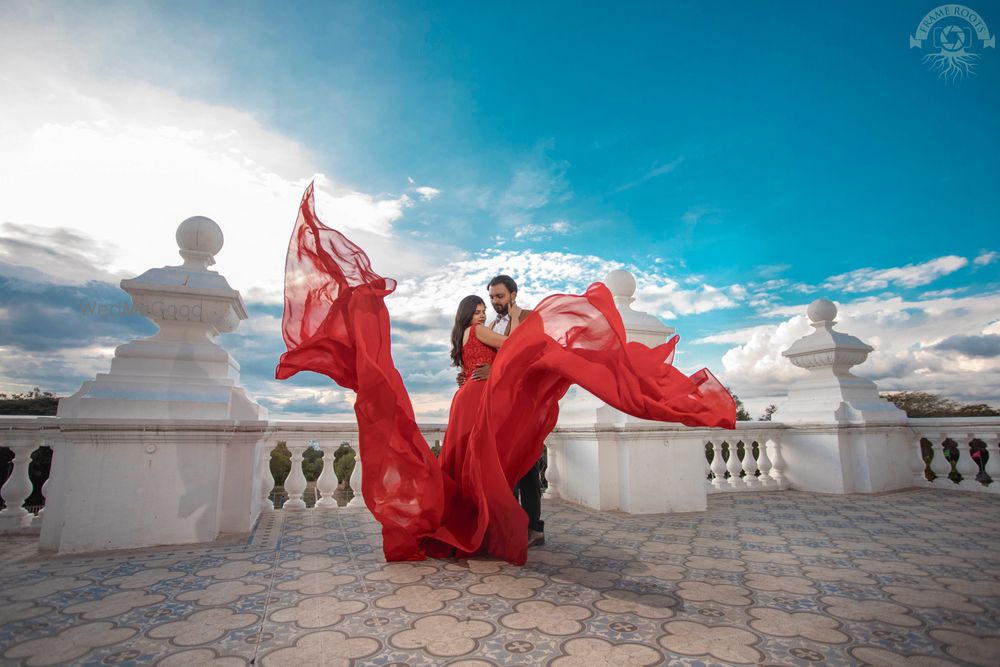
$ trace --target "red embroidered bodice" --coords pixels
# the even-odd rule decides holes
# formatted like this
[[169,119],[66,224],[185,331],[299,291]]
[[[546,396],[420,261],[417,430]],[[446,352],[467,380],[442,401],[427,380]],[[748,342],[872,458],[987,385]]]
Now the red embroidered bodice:
[[464,343],[462,351],[462,367],[467,379],[471,376],[472,371],[480,364],[492,364],[497,353],[497,350],[485,344],[478,339],[475,334],[475,328],[478,324],[473,324],[470,330],[468,340]]

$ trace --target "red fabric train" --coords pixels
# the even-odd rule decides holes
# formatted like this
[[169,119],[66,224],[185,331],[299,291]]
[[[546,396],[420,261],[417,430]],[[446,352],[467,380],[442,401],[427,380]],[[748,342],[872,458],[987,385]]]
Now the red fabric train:
[[527,552],[527,519],[511,489],[541,455],[544,440],[556,425],[559,399],[576,383],[613,407],[640,418],[703,426],[735,428],[735,404],[729,393],[707,369],[688,377],[671,365],[677,338],[654,348],[626,341],[624,327],[609,290],[601,283],[592,284],[583,295],[553,295],[543,300],[505,343],[498,354],[476,415],[464,415],[461,431],[448,433],[449,467],[444,472],[417,427],[410,399],[390,353],[390,322],[383,298],[395,289],[395,281],[376,275],[365,252],[338,232],[323,225],[315,214],[312,183],[304,193],[286,259],[283,334],[287,349],[277,365],[276,378],[285,379],[304,369],[323,374],[357,394],[355,405],[363,470],[362,491],[366,504],[382,526],[384,555],[390,561],[486,552],[515,564],[524,564]]

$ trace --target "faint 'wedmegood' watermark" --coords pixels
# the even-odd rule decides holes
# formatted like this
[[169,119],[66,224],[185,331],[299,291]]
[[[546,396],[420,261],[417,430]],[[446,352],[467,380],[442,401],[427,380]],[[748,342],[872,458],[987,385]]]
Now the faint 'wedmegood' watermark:
[[121,318],[137,316],[160,320],[170,320],[190,322],[202,322],[202,305],[183,305],[169,304],[159,301],[149,304],[147,309],[138,308],[130,301],[103,303],[93,302],[81,302],[80,307],[81,315],[86,318]]
[[974,74],[974,68],[986,48],[995,49],[995,36],[991,35],[985,21],[979,13],[963,5],[948,4],[939,6],[927,13],[917,26],[915,34],[910,36],[909,47],[928,51],[922,61],[928,63],[932,71],[938,72],[939,77],[952,81],[965,76]]

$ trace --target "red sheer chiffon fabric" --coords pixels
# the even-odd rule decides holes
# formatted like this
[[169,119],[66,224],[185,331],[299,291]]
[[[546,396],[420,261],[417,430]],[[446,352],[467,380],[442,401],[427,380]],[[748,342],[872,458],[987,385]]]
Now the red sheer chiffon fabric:
[[487,382],[467,383],[454,400],[440,463],[418,431],[409,397],[390,354],[390,323],[383,298],[394,290],[395,282],[375,274],[364,252],[338,232],[323,225],[315,215],[312,184],[304,194],[286,260],[283,334],[288,351],[281,356],[275,376],[283,380],[304,369],[324,374],[342,386],[355,391],[362,476],[362,496],[381,526],[386,560],[418,560],[428,556],[465,555],[486,552],[515,564],[524,564],[527,552],[527,517],[512,495],[512,488],[541,455],[544,440],[557,423],[559,399],[576,383],[610,405],[636,417],[690,425],[735,428],[735,404],[729,393],[706,369],[688,377],[671,365],[677,337],[655,348],[625,341],[624,327],[609,290],[601,283],[592,284],[583,295],[554,295],[543,300],[502,346]]

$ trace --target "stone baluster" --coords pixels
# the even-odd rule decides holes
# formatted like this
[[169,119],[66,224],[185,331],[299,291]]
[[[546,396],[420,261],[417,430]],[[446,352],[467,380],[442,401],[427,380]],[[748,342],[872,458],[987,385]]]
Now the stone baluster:
[[1000,491],[1000,434],[993,434],[991,439],[987,444],[987,448],[986,452],[988,457],[985,467],[986,474],[990,477],[991,481],[988,489],[994,492]]
[[913,483],[919,486],[924,486],[928,484],[926,474],[927,462],[924,460],[922,442],[923,438],[916,439],[916,446],[915,453],[912,458],[911,468],[913,475]]
[[776,486],[775,482],[770,473],[772,465],[767,452],[768,448],[767,445],[769,438],[768,436],[761,436],[758,441],[758,454],[757,465],[760,472],[758,479],[761,485],[765,488],[772,488]]
[[[45,505],[48,495],[49,484],[52,478],[50,469],[50,473],[43,483],[40,490],[43,500],[42,506],[37,514],[31,521],[31,526],[40,530],[45,512]],[[45,438],[43,444],[53,449],[53,457],[56,443],[58,436],[54,437],[50,436]]]
[[745,474],[743,480],[745,485],[750,488],[760,488],[762,485],[756,474],[758,470],[758,464],[753,455],[753,440],[748,439],[745,443],[745,454],[742,463],[742,467]]
[[726,467],[726,463],[723,458],[723,446],[721,442],[713,442],[713,460],[711,466],[711,470],[714,475],[714,479],[712,481],[712,485],[716,491],[722,491],[729,487],[725,479]]
[[259,487],[260,487],[258,500],[260,511],[265,512],[275,511],[274,504],[270,497],[276,483],[270,468],[271,454],[275,445],[274,441],[270,440],[266,440],[263,444],[263,450],[261,464],[258,473],[260,477]]
[[769,457],[772,463],[771,476],[779,490],[784,490],[788,488],[788,482],[784,472],[786,465],[781,452],[781,436],[776,434],[771,440],[769,444]]
[[931,442],[932,450],[932,457],[930,466],[936,477],[932,482],[936,485],[943,485],[951,483],[949,476],[951,469],[951,465],[946,457],[945,442],[942,438],[938,444]]
[[362,469],[360,453],[360,445],[354,447],[355,453],[355,464],[351,475],[349,484],[354,494],[352,498],[347,505],[347,507],[365,507],[362,491]]
[[703,451],[705,452],[705,474],[706,492],[710,493],[714,492],[714,474],[712,470],[712,461],[709,460],[709,447],[712,447],[711,451],[714,453],[714,448],[709,441],[705,440],[702,444]]
[[285,481],[284,486],[287,496],[283,509],[297,511],[306,509],[306,505],[303,499],[303,494],[306,488],[307,484],[302,467],[304,451],[308,448],[308,442],[294,442],[288,441],[287,446],[291,455],[291,469]]
[[275,444],[274,440],[265,440],[263,444],[264,450],[261,456],[261,466],[257,473],[260,477],[260,491],[258,492],[257,503],[260,507],[260,512],[274,512],[274,503],[271,499],[271,493],[277,484],[274,480],[274,476],[271,472],[271,453],[274,449]]
[[728,443],[728,449],[729,457],[726,463],[726,468],[729,473],[728,484],[731,489],[741,489],[746,488],[746,482],[739,476],[742,469],[742,465],[738,457],[738,442],[735,438],[732,442]]
[[339,446],[339,441],[324,440],[320,445],[323,452],[323,466],[322,471],[316,482],[317,493],[321,496],[314,505],[318,508],[337,508],[338,504],[334,496],[338,483],[334,466],[335,453]]
[[962,478],[960,484],[963,489],[975,490],[982,486],[976,479],[979,472],[979,467],[976,461],[972,456],[973,451],[972,446],[975,436],[969,435],[956,441],[958,448],[958,459],[956,463],[956,470]]
[[0,495],[6,503],[6,508],[0,512],[0,532],[13,532],[30,526],[34,516],[23,507],[25,501],[31,493],[32,487],[28,472],[32,453],[45,442],[43,437],[38,435],[13,438],[4,442],[11,450],[14,455],[12,472],[10,476],[0,489]]
[[547,455],[547,464],[545,475],[547,486],[543,493],[543,498],[551,499],[560,497],[558,487],[560,471],[559,472],[560,455],[560,443],[555,438],[551,438],[545,443]]
[[44,503],[47,496],[47,492],[50,480],[51,480],[51,473],[42,485],[40,490],[43,498],[43,505],[36,516],[31,521],[31,526],[34,528],[40,528],[44,519],[45,508]]

